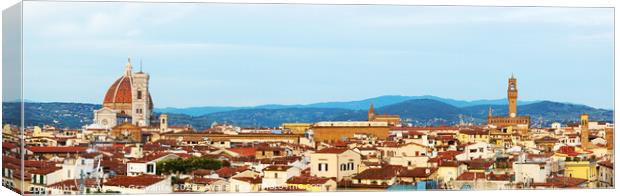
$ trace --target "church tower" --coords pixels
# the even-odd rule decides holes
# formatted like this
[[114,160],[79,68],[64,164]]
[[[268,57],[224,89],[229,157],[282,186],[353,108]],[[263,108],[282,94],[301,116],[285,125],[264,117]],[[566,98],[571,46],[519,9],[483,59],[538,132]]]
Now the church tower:
[[368,121],[373,121],[375,116],[374,111],[374,107],[372,103],[371,102],[368,112]]
[[167,130],[168,128],[168,115],[166,114],[161,114],[159,118],[160,124],[160,131],[162,131],[162,132]]
[[[132,103],[133,112],[132,119],[132,124],[139,126],[149,126],[150,124],[152,113],[152,106],[149,89],[149,75],[141,70],[133,74]],[[142,65],[139,66],[142,67]]]
[[580,115],[580,128],[581,130],[580,137],[582,149],[587,149],[590,147],[589,134],[590,134],[589,129],[589,125],[588,127],[589,122],[588,118],[588,114],[584,113]]
[[509,79],[508,82],[508,92],[507,90],[508,98],[509,116],[512,117],[516,117],[517,115],[517,97],[518,93],[517,88],[517,79],[516,79],[513,74]]

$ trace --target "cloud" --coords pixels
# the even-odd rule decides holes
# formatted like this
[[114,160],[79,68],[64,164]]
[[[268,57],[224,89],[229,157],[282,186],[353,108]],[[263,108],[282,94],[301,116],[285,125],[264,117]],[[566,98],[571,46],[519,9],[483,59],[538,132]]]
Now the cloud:
[[145,32],[145,28],[153,29],[159,28],[192,14],[194,7],[190,6],[152,6],[155,4],[141,3],[94,3],[89,4],[77,3],[64,3],[52,2],[42,3],[33,4],[24,12],[24,16],[26,23],[33,23],[37,26],[31,26],[32,30],[39,35],[49,38],[70,38],[74,40],[97,37],[113,37],[118,38],[138,36]]

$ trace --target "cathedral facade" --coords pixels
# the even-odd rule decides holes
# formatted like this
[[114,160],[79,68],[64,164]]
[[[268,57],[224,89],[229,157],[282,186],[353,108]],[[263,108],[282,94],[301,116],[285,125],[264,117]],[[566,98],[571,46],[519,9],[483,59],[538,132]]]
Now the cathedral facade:
[[149,75],[141,71],[137,72],[133,72],[131,61],[128,59],[123,75],[118,78],[108,89],[104,97],[102,108],[94,111],[94,119],[93,123],[98,127],[108,129],[124,123],[130,123],[136,126],[149,126],[153,118],[153,104],[149,89]]

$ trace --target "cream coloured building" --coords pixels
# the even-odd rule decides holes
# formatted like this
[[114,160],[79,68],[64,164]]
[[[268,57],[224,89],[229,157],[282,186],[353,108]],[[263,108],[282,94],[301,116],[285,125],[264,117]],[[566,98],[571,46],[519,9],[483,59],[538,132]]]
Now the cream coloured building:
[[343,179],[348,179],[353,176],[360,172],[361,156],[360,154],[352,150],[344,148],[327,148],[318,151],[310,155],[311,175],[319,177],[329,177],[327,178],[335,177],[339,181]]

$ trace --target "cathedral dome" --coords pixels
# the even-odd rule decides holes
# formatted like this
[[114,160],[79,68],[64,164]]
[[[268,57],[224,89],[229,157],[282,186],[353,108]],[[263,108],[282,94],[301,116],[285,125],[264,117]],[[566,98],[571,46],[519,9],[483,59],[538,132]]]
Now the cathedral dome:
[[130,76],[125,75],[115,81],[109,88],[104,98],[104,104],[117,103],[127,103],[131,104],[132,102],[132,81]]

